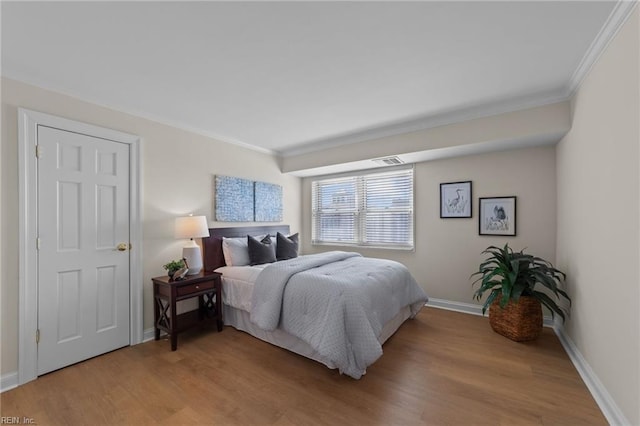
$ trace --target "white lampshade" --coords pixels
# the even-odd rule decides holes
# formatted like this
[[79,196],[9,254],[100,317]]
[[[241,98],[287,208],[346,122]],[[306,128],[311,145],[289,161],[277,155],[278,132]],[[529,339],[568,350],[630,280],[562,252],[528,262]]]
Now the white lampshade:
[[175,238],[180,239],[210,237],[206,216],[188,216],[186,217],[179,217],[175,219]]
[[208,223],[205,216],[188,216],[176,218],[175,223],[175,237],[178,239],[190,239],[189,243],[183,248],[183,256],[186,260],[189,268],[188,275],[193,275],[197,274],[202,270],[203,264],[200,247],[192,240],[195,238],[209,237]]

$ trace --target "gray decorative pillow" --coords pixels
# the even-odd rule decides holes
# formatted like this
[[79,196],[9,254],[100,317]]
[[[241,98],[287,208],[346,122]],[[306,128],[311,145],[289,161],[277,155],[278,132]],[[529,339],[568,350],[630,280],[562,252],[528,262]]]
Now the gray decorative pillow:
[[298,233],[291,235],[287,237],[279,232],[277,232],[277,236],[276,257],[278,261],[290,259],[298,257],[299,242]]
[[276,261],[276,243],[271,239],[270,235],[266,235],[261,241],[249,235],[247,237],[250,265],[255,265],[267,263],[271,263]]

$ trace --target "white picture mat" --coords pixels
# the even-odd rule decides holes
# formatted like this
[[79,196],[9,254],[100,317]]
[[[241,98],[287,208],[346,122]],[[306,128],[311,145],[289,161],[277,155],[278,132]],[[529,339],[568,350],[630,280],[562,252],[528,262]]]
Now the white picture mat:
[[479,235],[495,235],[516,236],[516,196],[509,197],[479,198]]

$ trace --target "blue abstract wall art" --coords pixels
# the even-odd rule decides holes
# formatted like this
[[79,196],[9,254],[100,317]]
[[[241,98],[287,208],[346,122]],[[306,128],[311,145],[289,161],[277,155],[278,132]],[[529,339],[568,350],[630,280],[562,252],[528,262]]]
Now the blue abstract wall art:
[[283,216],[282,193],[282,187],[279,185],[262,182],[255,182],[254,202],[255,221],[260,222],[269,222],[282,221]]
[[283,217],[282,186],[264,182],[256,182],[241,178],[217,175],[215,179],[215,216],[217,221],[230,222],[273,222],[282,221]]
[[246,179],[226,176],[216,176],[215,211],[216,220],[230,222],[250,222],[254,220],[254,182]]

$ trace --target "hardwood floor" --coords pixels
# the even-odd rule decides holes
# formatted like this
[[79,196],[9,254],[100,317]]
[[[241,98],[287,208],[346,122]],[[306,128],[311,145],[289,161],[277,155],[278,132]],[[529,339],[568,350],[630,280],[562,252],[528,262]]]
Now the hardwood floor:
[[494,333],[485,318],[425,307],[416,318],[405,323],[384,346],[384,355],[357,381],[315,362],[270,345],[227,326],[222,332],[197,330],[180,335],[178,350],[171,353],[168,340],[154,341],[116,351],[49,374],[0,396],[2,416],[27,417],[42,425],[152,424],[351,425],[394,424],[462,425],[471,424],[504,425],[565,425],[608,424],[552,331],[546,328],[539,340],[533,343],[516,343]]

